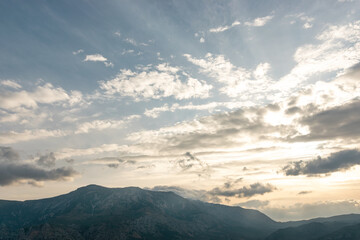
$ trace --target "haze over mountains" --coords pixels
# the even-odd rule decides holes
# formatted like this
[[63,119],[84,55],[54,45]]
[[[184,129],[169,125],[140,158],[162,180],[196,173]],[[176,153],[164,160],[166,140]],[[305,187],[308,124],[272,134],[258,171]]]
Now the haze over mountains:
[[355,214],[293,222],[276,222],[259,211],[202,202],[183,198],[172,192],[161,192],[145,190],[136,187],[118,188],[107,188],[95,185],[90,185],[66,194],[51,198],[26,201],[0,201],[0,239],[119,239],[257,239],[271,240],[284,239],[359,239],[360,233],[360,215]]

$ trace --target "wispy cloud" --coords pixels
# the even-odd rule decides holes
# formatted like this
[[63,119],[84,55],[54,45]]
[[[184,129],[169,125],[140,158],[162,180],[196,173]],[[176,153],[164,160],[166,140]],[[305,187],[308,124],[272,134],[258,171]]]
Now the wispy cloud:
[[259,102],[259,97],[264,97],[264,91],[269,88],[269,86],[273,84],[272,80],[268,74],[270,67],[270,63],[260,63],[256,68],[252,70],[234,66],[233,64],[222,55],[215,56],[209,53],[202,59],[193,58],[189,53],[184,55],[188,61],[200,67],[200,71],[215,79],[217,81],[224,84],[224,87],[220,88],[220,92],[224,93],[230,97],[239,97],[243,100],[255,99]]
[[217,33],[226,31],[236,26],[238,26],[242,24],[238,21],[234,21],[231,25],[220,26],[218,27],[209,29],[209,32],[213,33]]
[[77,55],[84,52],[84,50],[82,49],[77,50],[72,52],[74,54],[72,55]]
[[270,15],[268,16],[262,17],[254,19],[254,20],[249,22],[249,21],[244,23],[244,25],[248,26],[257,27],[261,27],[267,24],[274,16]]
[[4,80],[0,82],[1,85],[11,88],[15,89],[19,89],[22,88],[21,85],[14,81],[10,80]]

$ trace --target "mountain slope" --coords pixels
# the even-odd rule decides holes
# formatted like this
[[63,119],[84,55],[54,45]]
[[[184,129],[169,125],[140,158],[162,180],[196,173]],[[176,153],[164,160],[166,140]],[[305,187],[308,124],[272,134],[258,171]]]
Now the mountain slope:
[[[282,228],[274,232],[267,237],[266,240],[301,240],[305,239],[310,240],[319,240],[317,239],[326,240],[330,240],[335,239],[340,240],[347,239],[352,240],[352,239],[356,240],[360,239],[359,235],[360,233],[360,225],[353,223],[360,223],[360,215],[356,214],[349,214],[326,218],[318,218],[304,221],[284,223],[284,228]],[[285,227],[290,224],[291,225],[301,224],[302,225],[291,227]],[[358,225],[358,228],[354,227]]]
[[[27,201],[8,201],[0,200],[0,240],[22,239],[20,240],[63,239],[71,240],[76,239],[97,239],[101,240],[112,239],[130,240],[141,239],[147,240],[156,239],[200,239],[215,239],[258,240],[265,239],[269,240],[326,239],[357,239],[359,232],[356,224],[360,223],[360,215],[354,214],[338,216],[327,218],[319,218],[303,221],[279,223],[274,221],[259,211],[208,203],[186,199],[171,192],[155,192],[134,187],[122,188],[107,188],[95,185],[90,185],[66,194],[51,198]],[[348,230],[352,235],[345,235]]]
[[15,239],[128,239],[254,239],[260,239],[279,228],[279,224],[269,218],[265,215],[255,210],[249,210],[238,207],[230,207],[185,199],[171,192],[154,192],[131,187],[127,188],[106,188],[94,185],[89,185],[67,194],[52,198],[20,202],[12,201],[0,201],[0,238]]

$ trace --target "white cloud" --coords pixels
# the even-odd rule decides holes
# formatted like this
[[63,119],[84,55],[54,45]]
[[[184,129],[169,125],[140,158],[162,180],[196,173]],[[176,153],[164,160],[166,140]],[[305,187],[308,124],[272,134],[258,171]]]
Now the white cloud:
[[285,16],[296,20],[290,20],[290,24],[294,24],[296,21],[297,20],[301,20],[299,21],[303,22],[303,27],[304,29],[308,29],[313,27],[313,21],[316,20],[312,17],[308,17],[310,16],[305,15],[305,13],[301,13],[297,14],[293,14]]
[[106,67],[113,67],[114,65],[111,61],[107,61],[109,60],[100,54],[94,54],[92,55],[86,55],[85,59],[82,61],[88,62],[86,61],[97,62],[103,62]]
[[269,16],[258,18],[254,19],[252,22],[246,22],[243,24],[247,26],[260,27],[266,25],[274,16],[269,15]]
[[108,67],[114,67],[114,64],[111,62],[104,62],[105,66]]
[[299,47],[294,55],[294,59],[297,63],[288,75],[282,77],[275,87],[290,91],[294,88],[301,86],[306,83],[312,77],[324,73],[329,73],[338,71],[342,71],[359,62],[360,43],[359,45],[360,37],[360,21],[340,26],[330,26],[315,38],[321,43],[317,44],[310,44]]
[[304,22],[303,28],[306,29],[312,28],[313,25],[311,23],[307,22],[305,24]]
[[205,41],[205,40],[202,36],[199,41],[200,43],[204,43]]
[[119,31],[117,31],[113,33],[115,34],[113,35],[119,36],[117,37],[121,37],[121,33]]
[[20,84],[16,83],[15,81],[9,80],[4,80],[0,82],[1,85],[15,89],[18,89],[22,88]]
[[85,61],[102,62],[106,62],[107,60],[107,58],[106,58],[100,54],[94,54],[92,55],[86,55],[85,59],[83,60]]
[[120,54],[124,55],[134,53],[134,50],[133,49],[130,49],[126,50],[122,50],[124,51]]
[[138,45],[136,41],[134,39],[130,38],[125,38],[124,41],[134,46],[137,46]]
[[221,27],[213,28],[209,29],[209,32],[216,33],[223,32],[227,30],[236,26],[240,25],[242,24],[238,21],[234,21],[231,25],[219,26]]
[[76,51],[71,52],[74,54],[72,55],[77,55],[84,52],[84,50],[82,49],[80,49]]
[[52,84],[48,83],[42,86],[39,86],[32,92],[25,91],[25,90],[13,92],[5,91],[7,92],[0,92],[0,107],[6,109],[13,110],[16,108],[23,106],[29,108],[36,108],[40,102],[40,104],[51,104],[56,102],[60,102],[64,101],[69,100],[69,96],[64,89],[60,88],[54,88]]
[[75,132],[75,134],[83,133],[87,133],[92,130],[98,130],[96,131],[112,128],[120,128],[124,127],[124,125],[129,123],[131,120],[136,119],[141,117],[138,115],[133,115],[121,120],[96,120],[89,122],[85,122],[80,124]]
[[[136,100],[153,98],[154,99],[158,99],[164,97],[168,97],[172,96],[177,99],[202,98],[206,98],[209,96],[209,92],[212,86],[205,83],[205,81],[198,80],[189,76],[184,72],[178,68],[169,66],[167,63],[163,63],[150,70],[146,67],[135,72],[128,69],[122,69],[120,73],[113,79],[108,81],[100,81],[100,88],[104,90],[108,96],[109,95],[119,94],[122,96],[127,96],[135,98]],[[186,82],[181,81],[181,78],[186,78]]]
[[36,130],[26,130],[22,132],[10,131],[11,132],[0,133],[0,144],[10,144],[19,142],[32,140],[45,138],[52,137],[59,137],[67,135],[67,133],[61,130],[54,130],[38,129]]
[[199,104],[195,105],[191,103],[189,104],[184,105],[180,105],[176,103],[171,106],[167,105],[169,104],[164,104],[163,106],[145,110],[144,115],[149,116],[147,117],[155,118],[159,117],[160,113],[165,112],[174,112],[178,110],[188,110],[207,111],[211,112],[215,109],[223,107],[229,109],[235,109],[243,107],[249,107],[254,105],[253,103],[244,101],[236,102],[238,101],[234,101],[232,102],[212,102],[204,104]]
[[258,100],[267,96],[262,93],[267,91],[269,87],[273,83],[272,79],[268,76],[268,72],[270,69],[270,63],[260,63],[255,70],[251,70],[235,66],[222,55],[215,56],[208,53],[204,59],[197,59],[188,54],[184,55],[188,61],[200,67],[201,71],[225,85],[225,86],[220,89],[221,92],[231,97],[238,97],[244,100],[248,100],[252,99]]
[[82,149],[78,148],[64,148],[57,152],[55,154],[58,159],[65,159],[73,157],[86,156],[99,154],[107,152],[118,152],[127,151],[128,147],[127,145],[109,144],[104,144],[102,145],[97,147],[83,148]]

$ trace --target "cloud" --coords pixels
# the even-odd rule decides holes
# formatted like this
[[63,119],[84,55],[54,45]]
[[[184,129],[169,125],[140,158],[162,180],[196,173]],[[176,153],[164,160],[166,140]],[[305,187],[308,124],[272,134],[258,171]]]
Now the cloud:
[[205,42],[205,38],[201,37],[199,41],[200,43],[204,43]]
[[175,103],[170,106],[167,104],[162,105],[164,106],[159,107],[155,107],[151,109],[146,109],[144,113],[144,115],[148,117],[155,118],[159,117],[160,113],[165,112],[174,112],[178,110],[184,110],[203,111],[207,111],[211,112],[215,110],[216,109],[224,108],[231,109],[237,109],[242,107],[246,107],[253,106],[253,104],[249,102],[239,101],[230,101],[228,102],[211,102],[203,104],[196,104],[196,105],[192,103],[181,105],[177,103]]
[[329,174],[333,172],[339,171],[343,171],[347,170],[356,165],[360,165],[360,151],[353,149],[355,150],[345,150],[338,152],[330,154],[330,156],[326,158],[321,158],[320,156],[316,159],[310,161],[304,162],[306,161],[301,161],[293,162],[283,167],[282,170],[287,176],[308,175],[309,176],[321,174]]
[[16,108],[23,107],[32,108],[36,108],[40,104],[52,104],[57,102],[61,102],[69,100],[69,96],[64,89],[60,88],[55,88],[51,83],[47,83],[42,86],[37,86],[35,90],[31,92],[27,91],[0,91],[0,108],[2,108],[13,111]]
[[312,28],[313,25],[311,23],[307,22],[305,24],[304,22],[303,28],[306,29]]
[[111,62],[104,62],[105,66],[108,67],[114,67],[114,64]]
[[84,50],[82,49],[78,49],[80,50],[74,51],[72,53],[73,55],[77,55],[84,52]]
[[141,117],[138,115],[133,115],[128,117],[121,120],[96,120],[89,122],[80,123],[75,132],[75,134],[87,133],[92,130],[96,130],[98,131],[111,128],[122,128],[125,124],[129,124],[133,119],[137,119]]
[[92,164],[105,165],[109,167],[110,168],[117,168],[121,165],[125,165],[128,164],[132,165],[136,164],[136,161],[134,160],[124,160],[123,158],[115,157],[102,157],[104,158],[99,158],[88,161],[83,163]]
[[36,161],[37,164],[41,166],[51,168],[51,167],[55,167],[56,159],[55,154],[52,152],[49,153],[44,155],[41,155]]
[[[208,202],[222,203],[221,197],[234,197],[239,198],[250,197],[256,195],[262,195],[266,193],[271,192],[277,188],[269,184],[264,185],[260,183],[256,183],[236,189],[237,188],[233,188],[233,185],[229,186],[225,183],[223,187],[219,188],[215,188],[209,191],[203,190],[197,190],[191,189],[175,186],[156,186],[149,189],[155,191],[171,191],[185,198],[186,198]],[[256,200],[247,202],[247,206],[252,202],[254,206]],[[234,183],[239,181],[235,180],[230,182]],[[264,207],[267,204],[263,204]]]
[[176,153],[187,151],[206,151],[220,149],[238,148],[247,144],[251,145],[270,138],[274,133],[281,134],[286,133],[281,126],[274,126],[270,125],[264,121],[264,117],[270,110],[265,107],[254,107],[252,108],[245,108],[230,112],[216,114],[199,118],[192,121],[185,121],[168,127],[164,127],[157,130],[153,130],[134,132],[128,135],[127,139],[134,142],[139,147],[153,151],[153,155],[157,152]]
[[119,164],[117,163],[110,163],[112,164],[108,164],[106,165],[110,168],[116,168],[114,169],[118,168]]
[[126,145],[110,144],[103,144],[101,145],[96,147],[84,148],[64,148],[55,153],[58,159],[65,159],[78,156],[87,156],[99,154],[109,152],[122,152],[122,151],[126,152],[129,148],[130,147]]
[[269,205],[270,201],[266,200],[265,201],[257,200],[251,200],[237,204],[237,206],[243,207],[245,208],[258,209]]
[[266,193],[273,192],[277,188],[270,184],[255,183],[248,186],[245,186],[241,188],[218,188],[218,187],[213,189],[209,191],[209,195],[210,194],[214,196],[235,197],[240,198],[247,197],[251,197],[255,195],[262,195]]
[[356,138],[360,137],[360,129],[358,128],[360,121],[360,100],[354,100],[339,106],[337,106],[320,111],[315,111],[315,113],[309,115],[305,114],[303,116],[299,121],[302,125],[307,127],[309,130],[309,133],[296,136],[291,139],[293,141],[309,141],[329,139],[337,139]]
[[269,16],[271,15],[259,18],[254,19],[252,22],[246,22],[243,24],[247,26],[260,27],[265,25],[275,16]]
[[312,193],[312,191],[301,191],[297,194],[300,195],[304,195]]
[[8,147],[0,146],[0,161],[10,162],[14,162],[19,160],[20,158],[18,152],[14,150],[10,147]]
[[107,58],[106,58],[100,54],[94,54],[92,55],[86,55],[85,59],[83,60],[86,61],[101,62],[106,62],[107,60]]
[[[100,88],[104,90],[107,95],[110,96],[118,94],[122,96],[127,96],[137,99],[135,100],[150,99],[160,99],[160,98],[173,96],[177,100],[193,98],[207,98],[212,87],[205,82],[191,77],[186,73],[175,67],[171,67],[168,63],[164,63],[158,65],[150,70],[146,67],[136,72],[126,69],[122,69],[120,73],[113,79],[108,81],[100,81]],[[186,82],[182,82],[181,78],[185,78]]]
[[[47,181],[51,180],[55,181],[62,180],[69,180],[78,174],[74,169],[70,168],[58,168],[50,170],[45,170],[38,167],[32,164],[27,164],[21,163],[18,152],[10,147],[6,147],[0,146],[0,186],[5,186],[20,182],[27,182],[33,185],[39,185],[43,181]],[[53,153],[49,153],[51,154],[41,156],[36,162],[37,164],[42,165],[48,167],[53,167],[55,164],[55,157]]]
[[51,181],[69,180],[78,174],[76,171],[71,168],[58,168],[50,170],[45,170],[37,167],[30,164],[14,164],[0,163],[0,186],[6,186],[15,183],[23,181],[34,181],[38,182],[43,181],[48,181],[53,180]]
[[0,133],[0,144],[10,144],[19,142],[32,140],[45,138],[52,137],[58,137],[65,136],[68,134],[67,133],[61,130],[54,130],[39,129],[35,130],[25,130],[22,132],[17,132],[13,131]]
[[100,54],[93,54],[91,55],[86,55],[85,59],[82,61],[87,62],[89,61],[94,62],[103,62],[106,67],[112,67],[115,65],[112,62],[108,61],[109,60]]
[[[313,24],[312,23],[315,19],[312,17],[308,17],[310,16],[305,15],[305,13],[301,13],[297,14],[288,15],[285,17],[295,18],[293,19],[300,20],[303,24],[303,28],[306,29],[312,28]],[[293,24],[297,21],[293,20],[289,23]]]
[[134,46],[137,46],[138,45],[136,41],[134,39],[130,38],[125,38],[124,41]]
[[182,172],[190,172],[195,173],[199,176],[203,176],[204,175],[209,176],[210,174],[210,169],[209,165],[205,162],[201,160],[189,152],[186,152],[181,158],[174,161],[175,166],[180,168]]
[[316,36],[316,39],[319,44],[309,44],[299,47],[294,54],[295,66],[290,73],[281,78],[277,85],[277,87],[291,92],[293,88],[298,87],[309,81],[309,78],[324,73],[329,73],[337,71],[343,71],[355,64],[358,63],[359,59],[357,54],[360,50],[360,46],[358,43],[360,39],[360,21],[349,23],[350,24],[336,26],[332,25]]
[[18,89],[22,88],[20,84],[16,83],[15,81],[9,80],[4,80],[0,82],[1,85],[15,89]]
[[223,31],[229,30],[229,29],[239,25],[240,25],[242,24],[238,21],[234,21],[231,25],[219,26],[221,27],[213,28],[209,29],[209,32],[214,33],[225,32]]
[[200,67],[200,71],[213,78],[217,81],[224,84],[224,87],[220,88],[220,92],[229,96],[230,97],[237,97],[243,100],[251,100],[256,99],[257,101],[265,97],[264,92],[268,91],[269,87],[274,83],[268,75],[270,68],[270,63],[260,63],[255,69],[251,70],[235,66],[222,55],[215,56],[209,53],[207,53],[204,59],[198,59],[193,57],[189,54],[184,54],[185,58],[190,62]]

